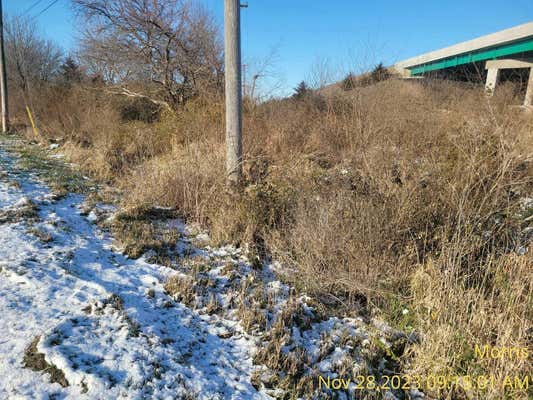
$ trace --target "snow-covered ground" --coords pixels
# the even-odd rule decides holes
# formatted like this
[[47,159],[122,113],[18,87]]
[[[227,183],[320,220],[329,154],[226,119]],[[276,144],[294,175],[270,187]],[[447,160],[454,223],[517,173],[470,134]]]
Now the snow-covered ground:
[[[0,333],[0,399],[257,399],[297,397],[308,398],[358,398],[361,394],[353,380],[346,390],[325,392],[317,386],[318,377],[351,377],[362,373],[383,374],[391,365],[386,358],[396,339],[408,340],[407,336],[378,321],[365,322],[360,318],[340,318],[323,315],[314,307],[314,300],[281,282],[277,273],[287,273],[279,263],[258,266],[249,260],[245,250],[229,246],[214,248],[207,245],[207,234],[178,220],[162,220],[163,227],[177,232],[179,239],[172,251],[171,268],[153,264],[154,254],[151,250],[134,261],[117,248],[110,233],[103,227],[117,215],[113,206],[101,204],[90,205],[82,195],[57,196],[39,178],[39,173],[19,167],[17,155],[0,150]],[[423,398],[423,393],[412,391],[411,398]],[[383,398],[397,399],[392,392],[386,391]]]
[[[224,336],[220,332],[231,328],[236,323],[216,316],[202,315],[169,298],[162,285],[173,270],[151,264],[144,258],[132,261],[113,249],[111,238],[91,222],[95,215],[83,216],[79,208],[84,198],[72,194],[57,200],[36,177],[18,170],[13,159],[0,150],[0,215],[11,216],[0,223],[0,361],[0,399],[118,399],[165,399],[188,398],[213,399],[260,399],[269,397],[255,389],[250,383],[253,370],[252,357],[256,345],[248,335]],[[64,387],[57,383],[51,383],[49,374],[24,367],[25,349],[39,336],[37,348],[49,364],[62,370],[69,385]],[[33,205],[37,206],[38,218],[30,218],[23,212]]]

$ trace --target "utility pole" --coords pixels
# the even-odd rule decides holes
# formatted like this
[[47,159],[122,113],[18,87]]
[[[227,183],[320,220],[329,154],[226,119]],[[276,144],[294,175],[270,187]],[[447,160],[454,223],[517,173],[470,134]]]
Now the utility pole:
[[0,84],[1,106],[2,132],[7,133],[9,129],[9,121],[8,98],[7,80],[6,71],[6,67],[4,45],[4,30],[3,19],[2,4],[2,0],[0,0]]
[[226,164],[227,180],[228,186],[238,186],[242,181],[242,90],[241,67],[241,53],[240,10],[241,7],[240,0],[225,0],[224,7],[225,69],[226,124]]
[[242,64],[242,85],[243,97],[246,98],[247,92],[247,82],[246,78],[247,68],[247,64]]

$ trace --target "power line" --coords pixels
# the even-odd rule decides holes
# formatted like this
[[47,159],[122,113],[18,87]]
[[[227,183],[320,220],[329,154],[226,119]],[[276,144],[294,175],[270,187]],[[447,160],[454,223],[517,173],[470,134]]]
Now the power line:
[[[30,19],[34,20],[44,13],[59,1],[60,0],[54,0],[49,4],[36,15],[34,16],[30,16]],[[20,16],[23,16],[27,14],[42,2],[44,0],[37,0],[37,1],[33,3],[33,4],[20,14]]]
[[35,2],[28,8],[24,11],[23,12],[21,15],[27,14],[28,13],[43,1],[44,0],[38,0]]
[[52,2],[39,13],[33,18],[37,18],[49,9],[59,1],[60,0],[53,0]]

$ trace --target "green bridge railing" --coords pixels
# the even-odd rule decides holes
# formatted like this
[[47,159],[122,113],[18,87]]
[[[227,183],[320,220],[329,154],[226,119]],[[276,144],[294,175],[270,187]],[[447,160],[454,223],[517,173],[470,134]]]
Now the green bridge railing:
[[414,76],[429,72],[481,61],[497,59],[501,57],[528,52],[533,51],[533,37],[506,44],[478,50],[438,60],[408,68],[410,70],[411,76]]

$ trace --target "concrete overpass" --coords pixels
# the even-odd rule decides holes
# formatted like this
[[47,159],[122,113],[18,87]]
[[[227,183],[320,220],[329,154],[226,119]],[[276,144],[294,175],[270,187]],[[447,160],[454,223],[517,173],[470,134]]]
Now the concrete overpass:
[[444,71],[462,66],[483,63],[486,70],[486,88],[491,94],[497,86],[501,70],[508,69],[529,69],[529,78],[524,105],[533,107],[533,22],[528,23],[494,33],[421,55],[399,62],[392,67],[405,77],[415,77],[438,71]]

